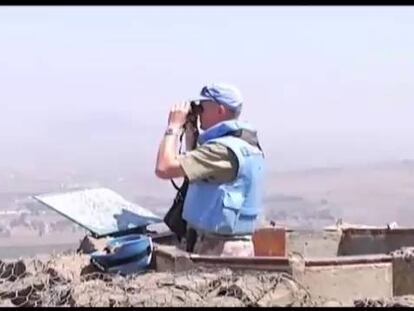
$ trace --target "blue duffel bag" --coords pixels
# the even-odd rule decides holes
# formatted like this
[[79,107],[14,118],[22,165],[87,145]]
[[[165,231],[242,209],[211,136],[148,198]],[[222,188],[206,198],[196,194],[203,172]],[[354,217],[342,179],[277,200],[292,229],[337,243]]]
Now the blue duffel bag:
[[148,269],[150,266],[153,248],[152,241],[150,237],[140,234],[133,234],[125,236],[119,238],[115,238],[108,241],[104,252],[98,251],[91,254],[91,262],[103,272],[116,273],[123,275],[140,272]]

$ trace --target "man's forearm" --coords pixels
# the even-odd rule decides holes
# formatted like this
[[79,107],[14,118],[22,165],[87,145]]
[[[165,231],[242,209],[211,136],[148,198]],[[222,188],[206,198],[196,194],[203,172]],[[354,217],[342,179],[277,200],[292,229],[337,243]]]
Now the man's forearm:
[[178,135],[165,135],[162,139],[159,148],[157,159],[157,168],[162,168],[170,166],[176,159],[177,155],[177,151]]
[[156,175],[161,178],[165,178],[165,179],[184,176],[178,160],[177,148],[178,140],[179,135],[174,134],[172,135],[164,135],[161,141],[159,148],[157,157],[156,170]]
[[161,141],[158,152],[155,170],[155,174],[160,178],[167,179],[186,176],[178,160],[177,148],[178,138],[186,122],[188,114],[191,108],[189,102],[182,102],[174,105],[170,111],[168,119],[168,129]]

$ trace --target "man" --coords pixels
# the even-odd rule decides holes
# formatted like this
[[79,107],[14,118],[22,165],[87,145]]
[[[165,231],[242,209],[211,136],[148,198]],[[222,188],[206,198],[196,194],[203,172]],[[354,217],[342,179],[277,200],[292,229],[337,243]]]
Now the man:
[[174,105],[169,114],[167,129],[159,147],[155,171],[158,178],[168,179],[187,176],[189,180],[189,185],[183,208],[183,219],[187,221],[187,226],[197,231],[197,240],[194,246],[194,252],[200,254],[231,256],[254,256],[254,250],[252,238],[256,219],[261,208],[262,186],[264,157],[258,142],[256,131],[248,124],[238,120],[243,102],[241,94],[235,87],[224,84],[214,84],[203,87],[199,100],[200,116],[200,127],[203,131],[198,138],[198,147],[181,155],[177,153],[177,145],[184,126],[186,127],[187,145],[191,145],[192,135],[195,129],[187,121],[187,116],[190,111],[190,104],[185,102]]

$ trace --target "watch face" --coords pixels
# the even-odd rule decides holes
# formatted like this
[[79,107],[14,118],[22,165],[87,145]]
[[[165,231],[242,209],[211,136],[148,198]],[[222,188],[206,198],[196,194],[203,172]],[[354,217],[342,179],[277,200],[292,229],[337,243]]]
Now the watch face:
[[171,128],[167,128],[167,131],[166,129],[165,135],[173,135],[178,134],[178,131]]

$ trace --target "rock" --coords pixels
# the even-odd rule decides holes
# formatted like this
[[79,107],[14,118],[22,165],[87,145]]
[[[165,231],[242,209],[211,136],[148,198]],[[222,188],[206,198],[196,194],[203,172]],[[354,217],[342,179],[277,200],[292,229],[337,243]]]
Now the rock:
[[413,307],[414,305],[414,296],[412,295],[405,295],[403,296],[398,296],[394,297],[389,301],[387,301],[386,306],[387,307]]
[[15,306],[11,301],[10,299],[6,299],[4,300],[0,300],[0,307],[15,307]]
[[258,301],[258,306],[263,307],[267,307],[278,306],[283,307],[290,306],[293,304],[294,300],[294,295],[292,291],[289,287],[282,283],[283,284],[278,284],[275,289],[269,292],[263,297]]
[[77,250],[78,253],[85,254],[90,254],[96,251],[104,251],[104,249],[109,239],[108,238],[104,238],[98,239],[93,237],[89,235],[86,235],[81,241],[79,246]]
[[329,300],[320,305],[324,307],[339,307],[343,305],[338,301],[333,300]]
[[19,260],[15,262],[0,262],[0,279],[6,279],[10,281],[14,281],[20,277],[24,276],[26,272],[26,266],[22,260]]
[[205,303],[206,308],[207,307],[240,307],[245,306],[241,300],[234,297],[219,296],[217,297],[212,297],[208,299]]

